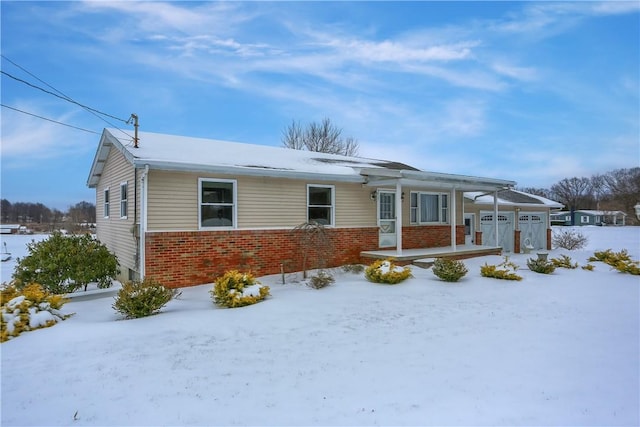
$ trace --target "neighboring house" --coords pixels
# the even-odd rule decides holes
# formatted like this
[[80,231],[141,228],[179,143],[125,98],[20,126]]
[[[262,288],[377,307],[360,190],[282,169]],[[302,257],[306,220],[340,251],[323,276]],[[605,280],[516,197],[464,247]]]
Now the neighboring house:
[[[464,192],[465,232],[466,240],[474,243],[492,246],[496,245],[496,235],[494,225],[494,213],[497,201],[498,214],[497,245],[502,247],[504,251],[518,253],[526,249],[550,250],[552,241],[550,224],[551,210],[564,207],[563,205],[547,198],[510,189],[497,191],[497,200],[494,193],[470,192]],[[482,238],[482,242],[476,242],[477,238]],[[476,237],[478,230],[480,234]]]
[[621,211],[588,210],[576,210],[574,213],[574,225],[582,226],[589,225],[620,225],[624,226],[625,224],[627,214]]
[[3,224],[1,225],[0,226],[0,234],[17,234],[19,231],[21,226],[18,224]]
[[572,220],[572,213],[569,211],[561,211],[553,213],[551,217],[551,221],[552,225],[558,225],[567,226],[574,225],[578,226],[595,225],[625,225],[627,214],[621,211],[587,210],[575,210],[573,213],[573,223]]
[[572,222],[571,219],[571,212],[567,211],[555,211],[550,214],[550,218],[551,225],[566,226],[570,226]]
[[167,286],[174,287],[209,283],[229,269],[240,269],[261,275],[302,270],[302,252],[291,230],[305,221],[324,223],[334,246],[327,267],[362,262],[363,251],[390,249],[400,255],[404,249],[449,247],[453,250],[465,243],[463,191],[494,192],[515,186],[514,181],[422,171],[401,163],[207,139],[139,132],[139,144],[134,144],[131,137],[118,129],[104,129],[87,181],[88,187],[96,189],[97,236],[118,258],[122,271],[120,279],[154,278]]

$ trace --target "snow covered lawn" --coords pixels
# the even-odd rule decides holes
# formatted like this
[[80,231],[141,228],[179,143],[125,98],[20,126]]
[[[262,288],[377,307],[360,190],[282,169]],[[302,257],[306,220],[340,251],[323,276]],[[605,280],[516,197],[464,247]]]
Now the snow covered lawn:
[[[557,269],[553,275],[540,275],[525,268],[528,255],[515,255],[510,259],[520,265],[521,283],[480,277],[480,265],[501,263],[502,257],[493,256],[464,260],[470,272],[459,284],[441,282],[428,270],[413,267],[414,278],[395,286],[371,284],[360,275],[337,273],[335,285],[317,291],[297,283],[280,284],[278,275],[259,279],[271,288],[272,297],[254,306],[225,310],[213,306],[208,285],[184,289],[180,298],[169,303],[160,314],[138,320],[124,320],[111,308],[113,297],[67,303],[62,310],[77,314],[53,327],[24,334],[2,345],[2,425],[94,425],[523,425],[640,425],[639,366],[640,278],[618,273],[598,262],[594,271]],[[586,251],[552,251],[550,258],[565,252],[582,265],[595,249],[627,249],[636,261],[640,254],[640,227],[595,227],[579,229],[591,239]]]

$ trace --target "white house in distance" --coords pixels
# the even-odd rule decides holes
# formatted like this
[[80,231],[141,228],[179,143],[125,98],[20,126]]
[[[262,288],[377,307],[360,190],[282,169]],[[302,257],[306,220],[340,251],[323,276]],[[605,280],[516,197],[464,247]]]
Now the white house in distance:
[[[464,202],[464,193],[494,193],[515,187],[515,181],[424,171],[399,162],[345,156],[209,139],[141,132],[134,138],[117,129],[105,129],[101,136],[87,182],[96,192],[97,236],[119,258],[123,280],[151,276],[166,286],[175,287],[209,283],[229,269],[241,269],[259,275],[302,270],[302,251],[291,232],[297,225],[312,221],[324,224],[334,246],[327,267],[371,261],[369,257],[391,256],[403,261],[415,259],[423,249],[446,248],[448,255],[459,257],[501,252],[500,245],[480,246],[472,253],[462,253],[465,242],[465,211],[480,201]],[[478,233],[484,234],[480,240],[499,242],[498,209],[495,205],[493,228],[484,227],[479,214],[476,218]]]

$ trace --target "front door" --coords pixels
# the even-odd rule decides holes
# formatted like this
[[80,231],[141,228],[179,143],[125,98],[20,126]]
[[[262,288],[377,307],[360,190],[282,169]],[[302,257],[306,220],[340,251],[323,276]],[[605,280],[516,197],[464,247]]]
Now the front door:
[[395,192],[385,191],[379,191],[377,196],[378,204],[378,216],[379,238],[379,247],[395,247],[397,242],[396,229]]
[[464,216],[465,243],[467,245],[471,245],[475,243],[475,214],[471,213],[465,213]]

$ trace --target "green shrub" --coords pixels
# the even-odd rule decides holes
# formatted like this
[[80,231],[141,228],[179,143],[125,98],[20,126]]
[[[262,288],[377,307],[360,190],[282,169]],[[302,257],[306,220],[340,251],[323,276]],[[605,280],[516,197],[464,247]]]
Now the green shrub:
[[242,273],[236,270],[232,270],[227,272],[216,280],[213,288],[210,292],[214,303],[220,306],[230,308],[240,307],[254,304],[263,300],[270,295],[268,286],[260,286],[260,282],[256,280],[254,276],[249,273]]
[[18,258],[14,274],[16,286],[20,288],[29,283],[38,283],[49,292],[56,294],[70,293],[82,287],[86,290],[88,283],[97,282],[99,288],[108,288],[113,280],[119,272],[117,258],[100,242],[88,234],[67,236],[55,231],[48,239],[37,242],[33,241],[27,245],[29,254],[23,258]]
[[581,268],[585,270],[592,271],[593,271],[595,267],[591,264],[587,264],[581,267]]
[[572,269],[576,269],[578,267],[578,263],[572,263],[572,261],[570,257],[566,255],[562,254],[559,258],[552,258],[551,261],[555,267],[562,268]]
[[123,284],[122,288],[119,290],[112,307],[127,318],[136,318],[145,317],[156,313],[176,295],[175,291],[167,288],[150,278],[146,278],[142,281],[129,281]]
[[640,263],[637,261],[633,261],[627,251],[623,249],[619,252],[614,252],[610,249],[603,251],[596,251],[593,256],[588,259],[588,261],[601,261],[609,265],[620,272],[635,275],[640,275]]
[[462,261],[455,260],[444,258],[437,258],[434,262],[432,269],[433,273],[438,277],[443,280],[449,282],[456,282],[458,281],[467,274],[468,270]]
[[390,260],[378,260],[365,268],[365,277],[370,281],[375,283],[396,284],[401,282],[412,276],[410,268],[397,266]]
[[335,281],[334,277],[329,273],[324,270],[320,270],[318,273],[310,277],[308,284],[311,287],[315,289],[320,289],[328,286],[334,283]]
[[485,277],[508,280],[514,280],[518,281],[522,280],[522,277],[516,274],[518,266],[512,262],[505,256],[503,262],[497,265],[488,265],[486,262],[484,266],[481,266],[481,276]]
[[60,308],[68,301],[60,295],[52,295],[37,283],[26,284],[22,289],[18,289],[14,284],[7,285],[3,284],[0,314],[0,342],[4,342],[18,335],[22,332],[53,326],[59,321],[64,320],[70,316],[60,312]]
[[545,274],[550,274],[554,272],[556,267],[553,262],[543,259],[537,259],[531,258],[527,260],[527,265],[530,270],[538,273]]

